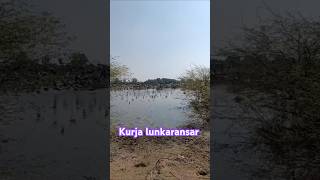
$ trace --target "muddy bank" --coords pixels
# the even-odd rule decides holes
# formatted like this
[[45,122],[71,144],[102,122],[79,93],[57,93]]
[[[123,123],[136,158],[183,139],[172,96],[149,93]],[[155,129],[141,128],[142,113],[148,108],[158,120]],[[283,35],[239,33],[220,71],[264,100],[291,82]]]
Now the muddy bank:
[[201,136],[195,137],[140,137],[135,139],[128,137],[119,137],[114,134],[112,135],[110,164],[111,180],[117,180],[128,179],[137,180],[148,179],[146,180],[165,179],[210,179],[209,152],[210,147],[209,142],[210,135],[208,131],[202,131]]

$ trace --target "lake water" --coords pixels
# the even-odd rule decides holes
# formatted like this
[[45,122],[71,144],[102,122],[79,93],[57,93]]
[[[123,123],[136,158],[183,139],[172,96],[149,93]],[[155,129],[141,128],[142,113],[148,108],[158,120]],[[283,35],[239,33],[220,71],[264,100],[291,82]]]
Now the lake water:
[[[46,179],[50,180],[79,179],[104,179],[105,171],[103,168],[106,162],[106,145],[107,133],[106,126],[108,122],[108,104],[109,100],[106,89],[91,91],[74,91],[70,90],[60,91],[47,91],[39,93],[27,93],[16,95],[0,95],[0,172],[1,178],[14,179],[27,179],[38,180]],[[185,93],[178,89],[166,89],[160,90],[151,89],[147,90],[137,90],[111,91],[111,114],[112,124],[119,124],[156,127],[158,126],[167,127],[175,127],[184,124],[188,118]],[[96,167],[102,167],[98,170]]]
[[2,179],[24,179],[41,180],[46,179],[51,180],[62,179],[85,179],[85,177],[93,177],[90,179],[104,179],[105,170],[103,170],[107,154],[106,145],[107,132],[106,130],[108,103],[107,91],[102,89],[94,91],[53,91],[15,95],[0,95],[0,174]]
[[111,91],[111,104],[110,113],[112,125],[120,125],[128,127],[162,127],[173,128],[178,126],[183,125],[190,119],[188,113],[188,108],[186,99],[186,95],[179,89],[164,89],[160,90],[152,89],[147,89],[143,90],[117,90]]

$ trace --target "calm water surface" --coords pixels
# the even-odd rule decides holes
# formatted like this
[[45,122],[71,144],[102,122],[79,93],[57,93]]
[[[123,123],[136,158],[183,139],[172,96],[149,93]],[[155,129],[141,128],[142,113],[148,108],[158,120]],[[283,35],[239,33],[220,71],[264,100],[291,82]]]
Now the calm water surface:
[[106,157],[106,139],[107,135],[106,130],[108,97],[106,97],[106,90],[97,90],[95,91],[53,91],[15,95],[0,95],[0,172],[1,178],[14,179],[25,179],[40,180],[47,179],[52,180],[63,179],[85,179],[88,177],[92,179],[104,179],[103,169]]
[[182,125],[190,119],[188,113],[188,109],[187,105],[186,96],[180,89],[164,89],[160,90],[152,89],[146,89],[144,90],[117,90],[111,91],[111,104],[110,112],[111,120],[113,125],[122,125],[132,127],[164,127],[173,128]]

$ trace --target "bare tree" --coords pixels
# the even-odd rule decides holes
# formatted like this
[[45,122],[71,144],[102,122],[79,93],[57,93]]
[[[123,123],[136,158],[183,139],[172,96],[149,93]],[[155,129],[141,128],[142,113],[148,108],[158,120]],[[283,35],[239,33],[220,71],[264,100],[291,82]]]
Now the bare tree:
[[[283,173],[278,175],[288,179],[320,179],[318,173],[320,169],[320,90],[320,23],[319,19],[309,19],[304,17],[300,14],[291,14],[289,13],[284,16],[274,14],[273,18],[264,20],[256,27],[244,27],[244,37],[238,42],[233,42],[221,49],[220,55],[228,57],[226,63],[232,64],[229,70],[229,77],[240,87],[239,92],[243,93],[242,104],[249,108],[257,114],[257,119],[248,123],[255,124],[250,141],[257,147],[269,154],[265,157],[274,165],[272,170],[281,169]],[[269,112],[272,112],[272,118],[267,118]]]
[[193,66],[191,69],[186,71],[182,77],[180,77],[183,89],[185,90],[185,93],[188,93],[190,98],[190,104],[193,110],[204,122],[208,122],[209,120],[209,112],[210,84],[210,70],[208,67],[200,66]]
[[125,65],[123,65],[118,62],[117,61],[117,57],[111,57],[110,74],[110,80],[113,81],[117,79],[118,80],[123,77],[127,76],[131,73],[129,73],[129,68]]
[[59,19],[46,12],[41,13],[34,11],[32,7],[25,1],[19,0],[4,0],[0,2],[0,60],[5,61],[14,60],[22,56],[29,57],[33,59],[38,59],[47,56],[55,56],[63,54],[69,41],[72,39],[65,31],[65,26],[61,23]]

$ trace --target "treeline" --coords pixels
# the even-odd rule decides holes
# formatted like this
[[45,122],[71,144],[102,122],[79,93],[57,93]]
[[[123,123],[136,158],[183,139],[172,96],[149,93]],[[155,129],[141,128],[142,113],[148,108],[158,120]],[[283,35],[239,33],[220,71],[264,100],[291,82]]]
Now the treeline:
[[149,79],[142,83],[149,85],[178,85],[179,83],[179,81],[174,79],[162,78],[159,78],[155,79]]
[[153,88],[159,89],[166,88],[176,88],[180,87],[180,81],[175,79],[163,78],[149,79],[143,82],[138,81],[136,78],[132,78],[131,80],[122,80],[122,81],[117,78],[116,78],[112,81],[111,82],[111,86],[114,87],[134,88],[138,89]]
[[102,64],[90,64],[85,55],[81,53],[74,53],[70,58],[69,63],[54,63],[47,60],[41,61],[32,60],[25,56],[21,56],[14,60],[0,63],[0,91],[32,91],[44,89],[45,90],[50,89],[54,89],[58,90],[71,88],[76,90],[79,89],[93,89],[106,87],[109,77],[109,66]]

